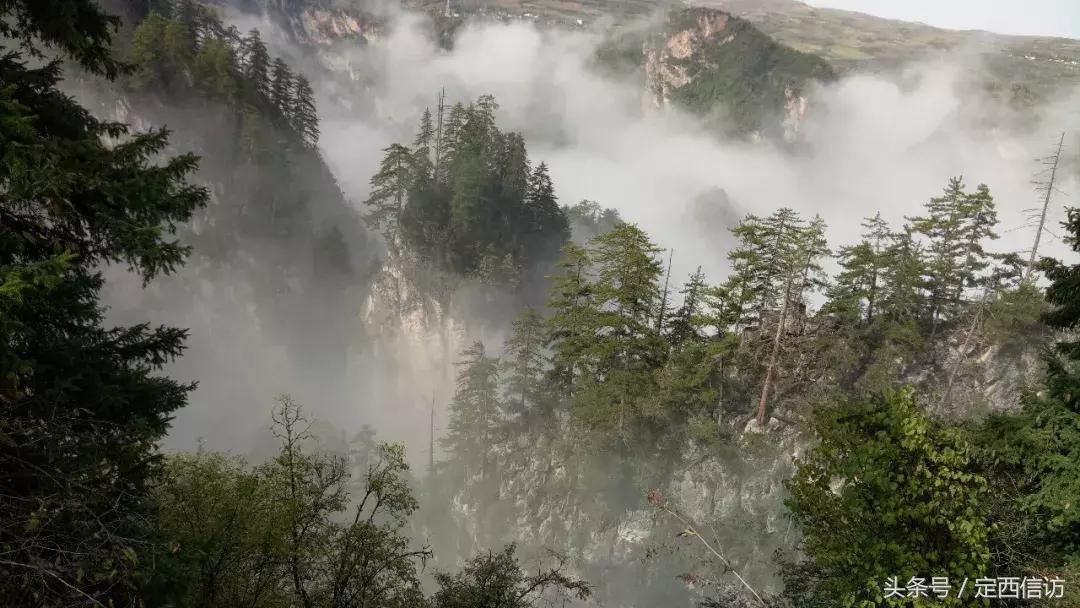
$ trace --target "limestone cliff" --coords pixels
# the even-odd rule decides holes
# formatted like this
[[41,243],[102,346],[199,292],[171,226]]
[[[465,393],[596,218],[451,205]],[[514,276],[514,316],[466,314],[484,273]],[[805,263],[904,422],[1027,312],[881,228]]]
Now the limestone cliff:
[[695,7],[672,11],[661,29],[646,39],[642,50],[647,106],[658,108],[673,106],[703,116],[726,133],[777,136],[791,142],[795,139],[809,106],[810,92],[815,82],[831,80],[834,76],[832,68],[818,57],[793,50],[775,42],[748,22],[716,9]]

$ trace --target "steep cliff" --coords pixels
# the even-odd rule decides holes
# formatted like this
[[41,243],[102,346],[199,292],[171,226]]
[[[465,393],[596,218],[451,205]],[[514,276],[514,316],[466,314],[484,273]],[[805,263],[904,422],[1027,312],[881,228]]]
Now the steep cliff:
[[834,76],[831,67],[822,59],[782,46],[760,32],[751,23],[719,10],[703,8],[691,8],[672,12],[661,30],[647,39],[643,51],[648,100],[655,108],[671,105],[705,116],[726,132],[778,134],[789,140],[793,140],[808,106],[808,94],[813,82],[831,80]]
[[715,131],[728,135],[760,136],[791,141],[795,139],[804,116],[809,109],[815,83],[832,81],[836,77],[830,65],[819,57],[794,50],[778,43],[756,29],[750,22],[718,9],[695,7],[672,9],[661,24],[644,28],[634,26],[618,27],[608,32],[596,52],[597,67],[603,72],[623,77],[637,73],[643,85],[643,104],[646,109],[676,108],[704,118]]

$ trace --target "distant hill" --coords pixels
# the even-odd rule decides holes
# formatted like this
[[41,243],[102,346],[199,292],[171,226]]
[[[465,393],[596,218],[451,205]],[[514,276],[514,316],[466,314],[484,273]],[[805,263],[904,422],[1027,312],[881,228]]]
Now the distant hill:
[[750,22],[715,8],[680,7],[671,9],[663,21],[648,27],[616,28],[597,52],[598,61],[603,68],[625,74],[635,71],[642,79],[646,106],[657,108],[673,106],[709,119],[716,128],[733,135],[758,134],[792,139],[808,102],[804,91],[815,81],[829,81],[835,78],[835,72],[828,62],[814,54],[801,52],[779,43],[760,31]]
[[841,70],[876,70],[889,69],[945,51],[958,51],[981,59],[988,76],[998,80],[1024,85],[1041,94],[1061,87],[1080,85],[1080,40],[1046,37],[1012,36],[972,30],[960,31],[943,29],[919,23],[887,19],[856,12],[824,8],[815,8],[796,0],[706,0],[702,5],[718,7],[748,19],[776,40],[798,50],[819,55]]
[[[982,83],[992,88],[999,88],[1013,95],[1047,95],[1062,88],[1080,84],[1080,41],[1061,38],[1005,35],[979,31],[948,30],[919,23],[881,18],[857,12],[813,7],[797,0],[697,0],[691,3],[648,0],[451,0],[452,11],[461,15],[476,14],[506,18],[513,17],[569,27],[587,27],[598,21],[612,20],[617,27],[647,16],[667,13],[671,8],[693,6],[718,8],[748,20],[775,40],[796,50],[821,56],[841,72],[856,70],[885,71],[947,51],[958,51],[980,60]],[[406,4],[439,15],[445,10],[445,0],[406,0]]]

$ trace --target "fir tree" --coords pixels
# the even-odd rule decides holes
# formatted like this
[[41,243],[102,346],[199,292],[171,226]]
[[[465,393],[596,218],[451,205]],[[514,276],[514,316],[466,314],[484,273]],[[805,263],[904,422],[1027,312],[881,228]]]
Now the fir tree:
[[745,326],[761,325],[783,305],[787,290],[802,266],[799,243],[799,236],[805,231],[805,222],[792,209],[782,208],[765,219],[750,215],[731,230],[741,243],[728,256],[734,269],[729,281],[733,287],[737,283],[741,288],[731,291],[741,293],[743,315],[738,324]]
[[928,315],[931,326],[931,338],[936,334],[941,321],[955,316],[962,302],[964,289],[975,285],[978,273],[988,266],[988,257],[982,248],[982,240],[995,237],[993,228],[997,221],[992,198],[986,186],[980,186],[975,193],[966,193],[961,178],[955,177],[950,180],[941,197],[932,198],[926,205],[927,215],[910,218],[912,232],[926,239],[927,243],[923,285],[928,295]]
[[882,274],[881,292],[878,297],[881,314],[894,321],[915,321],[921,318],[925,305],[920,288],[924,274],[924,255],[908,229],[891,234],[884,253],[885,257],[889,262],[884,268]]
[[270,93],[270,73],[271,63],[267,48],[258,30],[252,29],[243,40],[244,62],[243,73],[248,84],[255,95],[264,98],[268,98]]
[[504,357],[506,385],[504,399],[511,413],[521,416],[528,414],[535,408],[540,397],[545,366],[544,347],[548,340],[547,323],[534,309],[527,309],[514,321],[510,335],[506,342]]
[[551,345],[553,353],[552,368],[549,372],[550,383],[561,397],[573,397],[574,388],[589,371],[585,359],[585,349],[589,343],[598,312],[594,302],[594,288],[589,278],[590,258],[587,250],[574,244],[569,244],[563,247],[563,256],[557,264],[559,271],[553,278],[548,306],[553,312],[549,322]]
[[168,70],[167,78],[171,79],[189,69],[192,63],[196,52],[195,35],[192,29],[192,25],[179,21],[174,20],[168,22],[164,29],[162,43],[164,52],[168,60],[167,70]]
[[451,404],[447,434],[442,442],[454,461],[463,467],[463,474],[467,480],[473,476],[486,477],[492,472],[491,447],[498,441],[498,431],[504,420],[503,406],[499,398],[499,361],[495,358],[487,356],[482,343],[476,342],[462,352],[462,360],[458,362],[457,388]]
[[882,274],[890,261],[885,254],[889,241],[890,233],[887,223],[878,214],[871,218],[866,218],[862,224],[864,231],[862,239],[858,244],[841,248],[837,256],[838,262],[842,270],[836,277],[833,285],[829,290],[825,311],[849,320],[858,320],[868,323],[873,321],[881,290]]
[[590,373],[581,378],[582,392],[573,399],[575,410],[586,424],[624,445],[628,445],[637,422],[654,414],[645,406],[655,387],[651,372],[662,365],[666,357],[666,345],[655,326],[660,298],[659,278],[662,271],[657,256],[659,250],[641,229],[631,224],[622,224],[614,230],[593,239],[589,253],[596,277],[591,288],[593,309],[583,320],[591,321],[582,359],[591,366]]
[[291,116],[293,129],[309,147],[313,147],[317,144],[320,134],[318,118],[313,91],[308,80],[301,75],[296,77]]
[[991,264],[995,256],[983,250],[985,241],[997,239],[998,235],[994,231],[998,221],[995,204],[988,187],[981,183],[974,192],[967,195],[964,202],[965,221],[962,233],[962,250],[964,271],[963,284],[953,298],[957,303],[960,299],[964,287],[984,286],[984,281],[980,280],[980,276]]
[[240,85],[236,68],[236,59],[231,47],[221,39],[208,39],[202,46],[194,61],[193,71],[196,81],[214,93],[231,101],[235,100],[240,91]]
[[270,91],[270,100],[277,109],[280,115],[288,122],[291,117],[290,113],[293,109],[293,75],[287,64],[280,58],[276,58],[273,63],[272,72],[272,81]]
[[569,239],[569,225],[565,215],[559,207],[552,182],[545,163],[540,163],[529,178],[524,204],[524,214],[522,231],[524,235],[523,243],[524,253],[532,261],[539,263],[549,263],[555,260],[561,248]]
[[425,108],[419,126],[413,147],[415,179],[423,183],[418,183],[413,187],[422,189],[433,187],[430,183],[434,178],[433,149],[435,133],[430,110]]
[[706,283],[704,274],[699,266],[680,292],[683,298],[682,304],[673,315],[669,325],[668,337],[676,351],[686,344],[701,340],[704,336],[704,331],[711,323],[703,313],[708,287]]
[[461,132],[464,126],[466,119],[466,108],[461,102],[457,102],[452,107],[447,117],[443,133],[444,163],[448,168],[453,162],[460,144]]
[[789,332],[788,321],[797,312],[793,308],[800,306],[804,315],[806,304],[804,299],[806,290],[820,282],[816,276],[822,270],[815,260],[828,253],[824,235],[824,223],[818,216],[807,226],[802,225],[797,215],[783,208],[772,216],[766,225],[778,236],[788,240],[790,245],[784,246],[777,240],[772,251],[765,254],[766,265],[763,272],[772,275],[772,269],[786,266],[787,270],[776,274],[784,276],[782,288],[776,291],[781,295],[775,320],[761,392],[758,403],[757,420],[759,426],[764,427],[768,419],[767,406],[774,377],[777,373],[784,335]]
[[393,144],[384,150],[384,157],[379,170],[371,179],[371,193],[365,203],[371,210],[364,216],[369,225],[382,231],[389,241],[393,242],[397,235],[403,211],[408,200],[409,190],[413,183],[413,153],[407,148],[399,144]]
[[[501,157],[502,161],[498,170],[500,195],[504,200],[520,202],[526,200],[527,194],[531,194],[530,184],[535,182],[537,178],[536,174],[532,172],[524,140],[520,134],[510,132],[505,139],[505,150]],[[537,196],[546,196],[545,200],[555,200],[552,188],[551,192],[536,192]],[[550,186],[550,178],[548,178],[547,186]]]
[[182,352],[186,331],[162,326],[103,327],[105,312],[99,301],[105,265],[125,264],[147,281],[180,267],[189,250],[171,235],[208,197],[204,190],[184,183],[198,163],[193,155],[161,158],[168,145],[166,132],[130,133],[124,125],[101,122],[56,87],[62,75],[58,60],[30,67],[26,59],[48,50],[64,55],[89,72],[109,78],[117,76],[121,66],[110,54],[111,32],[116,22],[88,0],[13,1],[0,4],[0,36],[21,41],[21,49],[0,55],[0,149],[0,335],[0,427],[0,481],[5,499],[0,500],[0,595],[8,605],[134,605],[140,569],[152,564],[147,523],[150,484],[161,463],[154,449],[191,387],[157,374],[161,368]]

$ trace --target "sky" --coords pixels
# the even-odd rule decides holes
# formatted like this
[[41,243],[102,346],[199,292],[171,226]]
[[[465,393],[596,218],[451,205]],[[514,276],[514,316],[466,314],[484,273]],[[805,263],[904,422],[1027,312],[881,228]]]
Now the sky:
[[1080,39],[1080,0],[807,0],[810,5],[821,7],[829,7],[861,12],[888,18],[916,21],[951,29],[978,29],[1007,34],[1057,36]]

